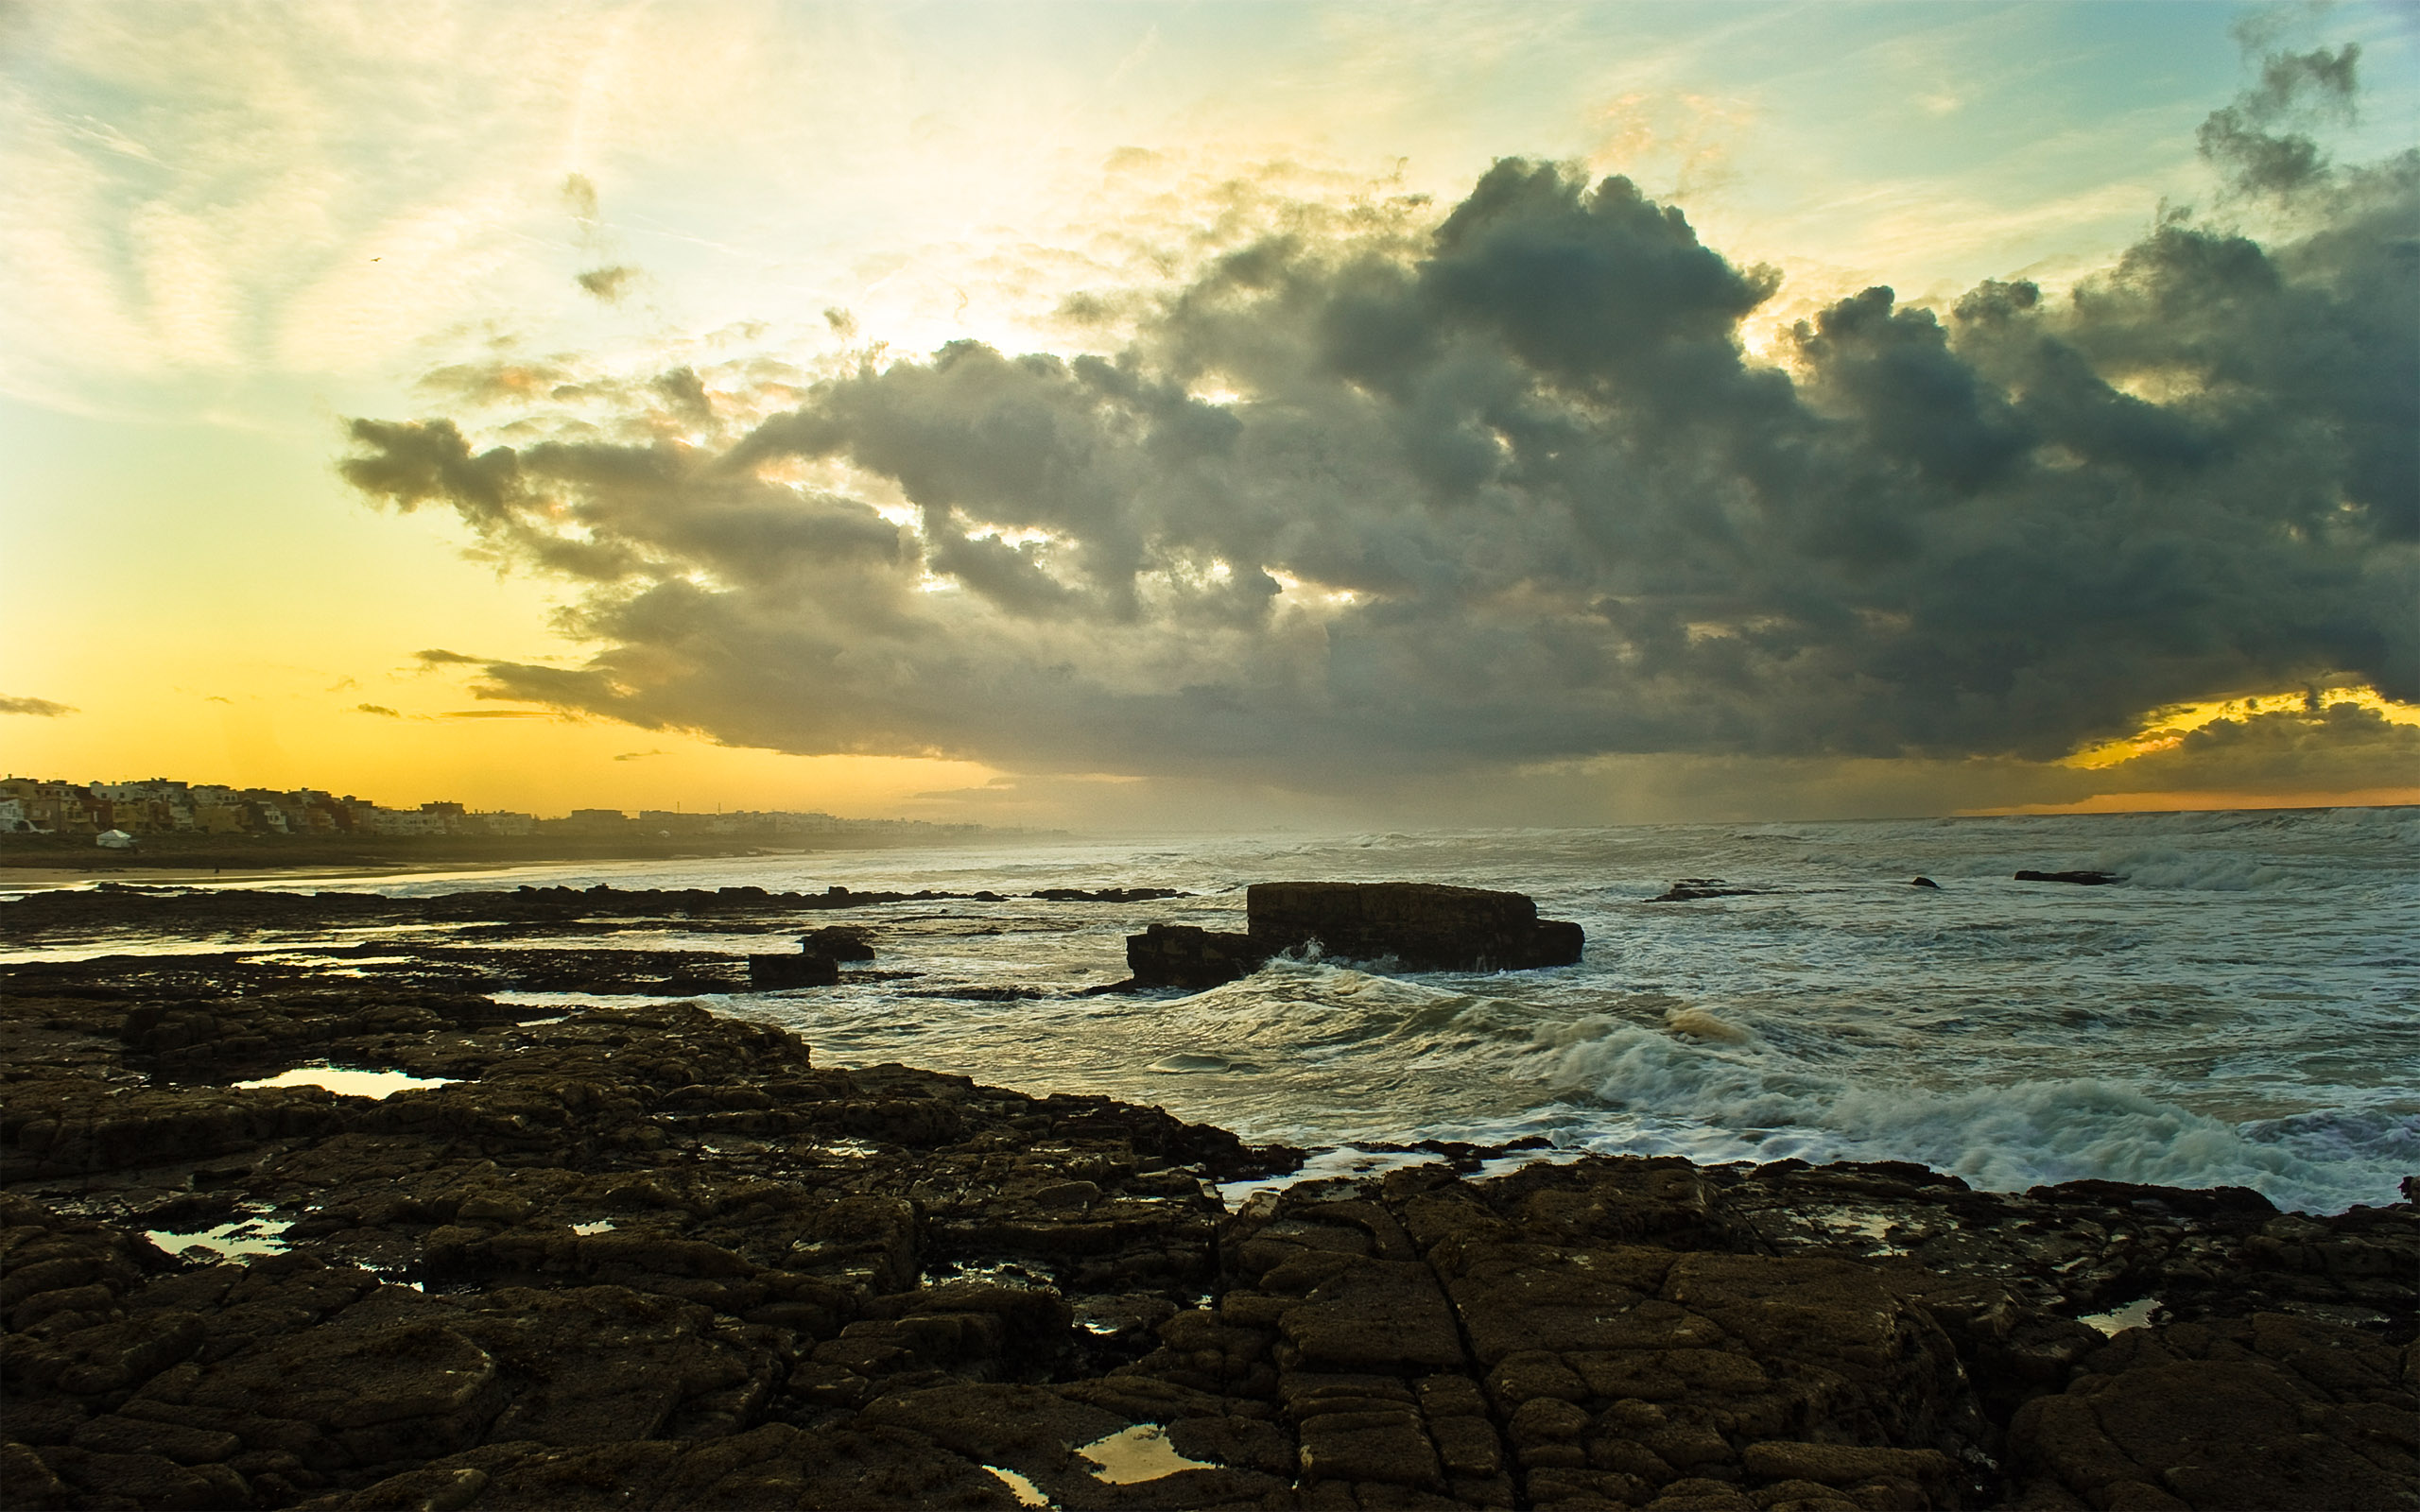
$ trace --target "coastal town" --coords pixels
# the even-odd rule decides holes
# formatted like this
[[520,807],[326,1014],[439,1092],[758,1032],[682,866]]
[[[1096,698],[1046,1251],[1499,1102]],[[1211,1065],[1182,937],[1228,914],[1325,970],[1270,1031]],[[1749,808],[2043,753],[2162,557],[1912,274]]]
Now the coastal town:
[[422,836],[590,839],[687,838],[812,845],[949,841],[986,833],[983,826],[888,818],[852,819],[819,812],[766,811],[701,812],[582,808],[554,818],[521,812],[475,810],[460,802],[441,800],[403,809],[314,788],[278,790],[153,778],[140,781],[78,782],[11,775],[0,781],[0,835],[86,837],[98,849],[136,849],[148,837],[181,836],[367,838]]

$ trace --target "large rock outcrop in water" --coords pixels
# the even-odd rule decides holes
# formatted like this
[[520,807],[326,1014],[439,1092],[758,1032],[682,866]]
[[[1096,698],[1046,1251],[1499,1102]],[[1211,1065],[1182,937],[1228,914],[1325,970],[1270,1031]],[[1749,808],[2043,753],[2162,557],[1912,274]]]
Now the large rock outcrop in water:
[[1241,977],[1282,952],[1316,945],[1327,954],[1357,960],[1391,959],[1410,971],[1522,970],[1575,964],[1581,959],[1585,935],[1576,922],[1539,919],[1533,901],[1525,894],[1431,884],[1259,883],[1247,887],[1247,934],[1219,932],[1181,925],[1152,925],[1143,936],[1128,936],[1128,959],[1135,985],[1201,988]]
[[1255,944],[1273,954],[1317,941],[1329,954],[1358,959],[1394,958],[1409,970],[1520,970],[1575,964],[1581,958],[1585,936],[1575,922],[1538,919],[1534,902],[1525,894],[1431,884],[1257,883],[1247,889],[1249,931]]

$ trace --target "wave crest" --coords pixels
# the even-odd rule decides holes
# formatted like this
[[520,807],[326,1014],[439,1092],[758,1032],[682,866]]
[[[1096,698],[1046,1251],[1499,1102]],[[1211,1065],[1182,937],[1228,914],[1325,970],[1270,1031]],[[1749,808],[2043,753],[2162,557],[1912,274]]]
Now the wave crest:
[[1547,1077],[1556,1085],[1582,1087],[1628,1123],[1594,1144],[1637,1150],[1658,1143],[1699,1160],[1902,1160],[1955,1175],[1982,1189],[2011,1191],[2088,1177],[2189,1188],[2235,1185],[2256,1189],[2282,1207],[2320,1212],[2395,1200],[2399,1174],[2420,1156],[2420,1115],[2398,1108],[2317,1113],[2236,1125],[2098,1078],[2047,1078],[1949,1091],[1851,1081],[1803,1059],[1786,1060],[1755,1040],[1683,1039],[1623,1022],[1590,1037],[1539,1046]]

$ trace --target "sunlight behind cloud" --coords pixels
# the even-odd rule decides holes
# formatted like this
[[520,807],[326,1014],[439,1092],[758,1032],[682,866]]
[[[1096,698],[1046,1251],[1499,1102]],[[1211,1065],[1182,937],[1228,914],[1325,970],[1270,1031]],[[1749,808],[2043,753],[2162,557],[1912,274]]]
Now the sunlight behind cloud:
[[2137,733],[2085,747],[2065,758],[2060,765],[2085,771],[2111,768],[2143,756],[2179,747],[2188,733],[2221,720],[2241,720],[2261,714],[2313,713],[2339,704],[2375,713],[2389,724],[2420,728],[2420,705],[2389,699],[2368,685],[2308,688],[2190,702],[2163,708],[2147,716]]
[[[2250,78],[2223,25],[2191,8],[1533,5],[1104,7],[588,3],[565,8],[135,7],[98,3],[24,11],[0,71],[0,393],[25,434],[61,426],[113,465],[63,472],[50,450],[10,458],[25,542],[112,563],[96,580],[27,583],[6,612],[43,685],[120,732],[172,725],[172,676],[137,657],[102,658],[145,716],[86,696],[49,627],[104,617],[125,637],[179,645],[188,625],[241,626],[249,645],[425,645],[473,598],[480,643],[605,700],[584,717],[665,719],[746,742],[795,740],[763,719],[720,730],[704,708],[640,711],[624,696],[715,652],[704,627],[749,594],[752,631],[775,636],[795,600],[899,639],[782,644],[781,678],[841,678],[905,713],[879,732],[824,730],[835,750],[974,750],[916,638],[1026,658],[1039,681],[1005,725],[1040,750],[1056,699],[1088,675],[1107,699],[1174,699],[1203,762],[1233,760],[1234,709],[1334,701],[1390,729],[1378,750],[1415,751],[1442,727],[1403,701],[1500,685],[1598,689],[1561,713],[1634,744],[1712,739],[1680,685],[1643,673],[1616,699],[1607,667],[1644,665],[1666,589],[1586,582],[1596,567],[1749,529],[1742,493],[1693,459],[1628,457],[1584,485],[1610,499],[1694,498],[1668,534],[1559,516],[1576,454],[1477,388],[1472,325],[1431,347],[1377,329],[1343,388],[1314,347],[1380,305],[1499,157],[1627,176],[1761,292],[1713,342],[1791,382],[1812,418],[1848,424],[1872,404],[1851,307],[1872,284],[1900,291],[1880,320],[1958,326],[1957,302],[1984,279],[2030,279],[2047,321],[2178,205],[2285,248],[2324,212],[2253,204],[2195,156],[2195,125]],[[732,448],[825,396],[958,350],[1103,366],[1047,396],[1064,425],[1010,509],[978,498],[1033,411],[964,438],[964,479],[939,488],[906,462],[936,436],[814,447]],[[339,416],[451,417],[470,465],[614,449],[631,471],[521,498],[510,541],[424,507],[405,522],[362,512],[329,475]],[[251,655],[226,692],[253,756],[342,748],[429,712],[390,689],[311,713]],[[2401,148],[2420,78],[2392,10],[2356,4],[2330,13],[2327,41],[2364,46],[2364,110],[2330,128],[2340,163]],[[1691,568],[1673,621],[1682,653],[1753,662],[1804,626],[1767,603],[1717,603]],[[2113,771],[2181,750],[2185,734],[2280,711],[2204,701],[2066,758],[2063,772]],[[2200,370],[2114,352],[2092,358],[2111,392],[2202,423]],[[1564,739],[1534,706],[1486,729],[1517,760]],[[1865,647],[1918,633],[1904,604],[1846,606]],[[2042,380],[2004,352],[1991,383],[2023,404]],[[2329,694],[2403,729],[2410,712],[2365,690]],[[577,724],[466,720],[574,744]],[[1046,758],[1098,771],[1139,753],[1080,748]],[[1866,729],[1822,739],[1887,746],[1896,726],[1869,709]],[[1537,349],[1515,352],[1539,393],[1564,380]],[[1553,424],[1619,429],[1566,394]],[[2042,474],[2086,465],[2074,446],[2041,446]],[[2306,16],[2277,23],[2293,46],[2322,41]],[[1844,518],[1831,550],[1879,549]],[[1167,382],[1181,412],[1117,384]]]

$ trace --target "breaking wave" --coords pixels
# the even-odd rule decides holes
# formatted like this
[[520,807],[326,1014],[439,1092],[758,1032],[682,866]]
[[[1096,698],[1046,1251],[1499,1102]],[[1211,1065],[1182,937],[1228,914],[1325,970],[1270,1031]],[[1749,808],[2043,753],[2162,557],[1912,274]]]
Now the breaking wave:
[[1751,1039],[1724,1042],[1682,1039],[1623,1022],[1590,1038],[1543,1047],[1549,1081],[1584,1090],[1599,1106],[1634,1121],[1601,1143],[1637,1149],[1662,1132],[1679,1152],[1699,1159],[1899,1160],[1921,1163],[1990,1190],[2011,1191],[2088,1177],[2191,1188],[2238,1185],[2258,1191],[2283,1208],[2324,1211],[2396,1200],[2399,1176],[2420,1164],[2420,1111],[2394,1108],[2310,1113],[2237,1125],[2215,1119],[2106,1080],[2082,1077],[2026,1080],[1947,1091],[1854,1079],[1804,1061],[1787,1062]]

